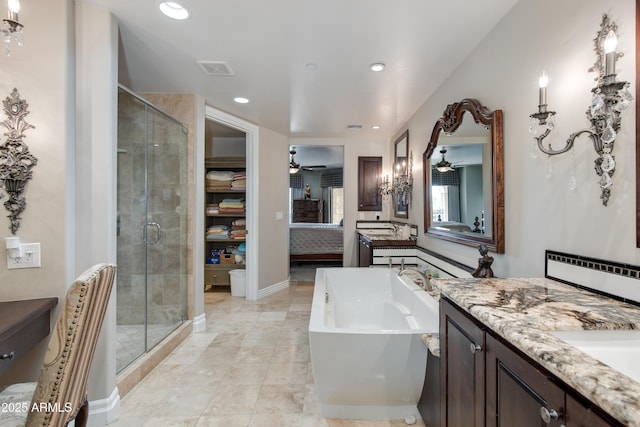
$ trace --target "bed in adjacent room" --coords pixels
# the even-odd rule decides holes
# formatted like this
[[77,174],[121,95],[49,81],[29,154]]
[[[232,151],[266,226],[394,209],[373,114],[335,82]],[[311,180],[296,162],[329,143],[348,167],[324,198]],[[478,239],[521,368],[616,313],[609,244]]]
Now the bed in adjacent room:
[[341,261],[343,257],[343,227],[337,224],[317,223],[292,223],[290,226],[290,261]]

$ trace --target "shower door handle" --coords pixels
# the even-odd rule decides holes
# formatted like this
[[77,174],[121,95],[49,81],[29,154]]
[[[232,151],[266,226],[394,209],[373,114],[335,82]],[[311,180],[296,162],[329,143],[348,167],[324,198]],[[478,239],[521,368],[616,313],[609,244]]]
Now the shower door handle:
[[[160,224],[154,222],[150,222],[145,225],[145,242],[150,245],[155,245],[159,243],[161,238],[162,230]],[[155,229],[154,237],[152,240],[150,237],[150,229]]]

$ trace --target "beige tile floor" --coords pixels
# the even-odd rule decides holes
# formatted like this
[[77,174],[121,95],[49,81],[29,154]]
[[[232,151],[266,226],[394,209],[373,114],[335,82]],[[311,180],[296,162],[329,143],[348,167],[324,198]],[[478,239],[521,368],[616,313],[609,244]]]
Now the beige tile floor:
[[[193,334],[121,400],[120,418],[110,427],[162,427],[166,426],[227,427],[245,426],[274,427],[298,426],[307,427],[398,427],[406,425],[404,420],[346,420],[324,419],[320,418],[309,358],[308,326],[314,282],[292,282],[289,288],[256,301],[230,296],[228,292],[205,292],[207,327],[205,332]],[[419,419],[417,426],[425,426]]]

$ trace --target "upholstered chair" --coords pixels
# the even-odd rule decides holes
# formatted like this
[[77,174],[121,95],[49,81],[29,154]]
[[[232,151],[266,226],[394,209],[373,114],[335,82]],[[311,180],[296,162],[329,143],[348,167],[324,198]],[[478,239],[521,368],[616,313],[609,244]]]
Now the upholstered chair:
[[71,420],[75,420],[75,427],[85,427],[88,416],[87,381],[96,346],[108,303],[115,276],[115,266],[108,264],[98,264],[86,270],[76,279],[67,292],[51,335],[38,382],[17,384],[12,385],[0,393],[0,403],[4,409],[15,409],[14,413],[0,412],[0,427],[45,427],[65,427]]

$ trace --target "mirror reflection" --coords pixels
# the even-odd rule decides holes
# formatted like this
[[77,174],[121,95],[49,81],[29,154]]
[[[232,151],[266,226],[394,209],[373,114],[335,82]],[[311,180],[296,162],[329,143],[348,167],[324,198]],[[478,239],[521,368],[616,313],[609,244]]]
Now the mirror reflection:
[[465,99],[460,102],[448,105],[443,114],[434,126],[428,146],[423,155],[423,178],[425,191],[424,204],[424,221],[425,233],[434,237],[476,247],[482,243],[495,252],[504,254],[504,205],[503,182],[502,110],[490,111],[474,99]]
[[491,168],[482,166],[491,164],[490,134],[488,129],[475,123],[472,117],[464,118],[462,124],[452,135],[441,135],[439,139],[440,150],[431,156],[431,186],[432,226],[444,230],[463,233],[477,233],[491,237],[492,229],[491,220]]
[[[395,142],[393,174],[394,176],[394,182],[400,182],[408,176],[409,170],[408,146],[409,142],[407,129]],[[408,218],[408,202],[409,204],[408,195],[399,194],[398,196],[393,198],[394,210],[394,216],[402,218]]]
[[[343,207],[344,201],[342,177],[344,160],[343,159],[343,146],[321,146],[299,145],[290,147],[290,189],[289,194],[290,222],[341,224],[344,214]],[[308,206],[316,200],[316,205],[312,211]],[[296,171],[291,170],[292,161],[297,165]],[[297,206],[303,204],[304,208]]]
[[290,260],[297,262],[314,262],[323,261],[342,262],[344,243],[343,221],[344,213],[344,193],[343,178],[344,150],[342,146],[324,146],[296,145],[290,147],[289,168],[290,186],[289,190],[290,208],[289,240]]

